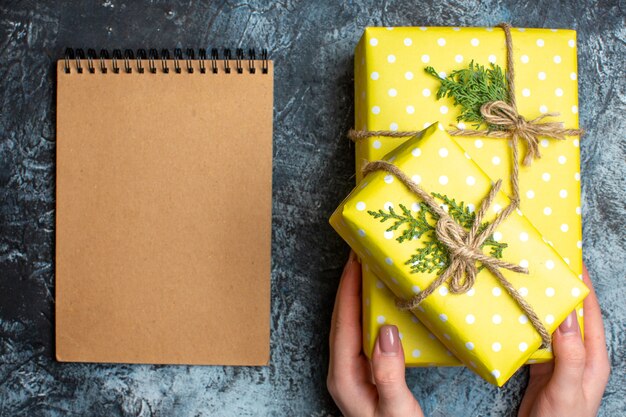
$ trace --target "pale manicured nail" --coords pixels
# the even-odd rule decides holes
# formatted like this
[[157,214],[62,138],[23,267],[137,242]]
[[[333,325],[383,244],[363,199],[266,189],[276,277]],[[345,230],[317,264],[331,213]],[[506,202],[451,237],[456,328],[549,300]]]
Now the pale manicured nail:
[[578,323],[576,314],[578,313],[574,309],[567,317],[559,327],[559,331],[563,334],[572,334],[579,333],[580,329]]
[[344,271],[348,269],[356,260],[356,254],[353,252],[355,251],[351,251],[348,259],[344,267]]
[[357,259],[356,253],[352,250],[351,250],[348,261],[350,263],[355,262]]
[[398,330],[396,326],[392,325],[385,325],[380,328],[379,333],[379,342],[380,348],[383,354],[388,355],[393,355],[398,354],[400,345]]

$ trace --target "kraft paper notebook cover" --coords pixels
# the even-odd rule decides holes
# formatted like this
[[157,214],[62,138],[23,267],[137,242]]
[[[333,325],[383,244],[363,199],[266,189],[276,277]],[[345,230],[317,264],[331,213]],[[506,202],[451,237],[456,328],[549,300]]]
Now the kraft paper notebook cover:
[[95,53],[69,50],[57,66],[56,287],[56,356],[59,361],[175,364],[266,365],[269,359],[273,68],[265,52],[258,60],[252,51],[244,58],[239,49],[234,60],[228,50],[218,55],[215,50],[209,59],[202,49],[195,59],[191,50],[183,57],[179,49],[171,57],[167,51],[131,52]]

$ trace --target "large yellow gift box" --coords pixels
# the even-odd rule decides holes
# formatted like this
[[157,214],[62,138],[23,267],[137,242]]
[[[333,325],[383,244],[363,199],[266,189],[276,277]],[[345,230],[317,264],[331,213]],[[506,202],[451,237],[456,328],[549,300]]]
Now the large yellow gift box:
[[[461,361],[491,383],[502,385],[520,367],[541,344],[541,338],[520,307],[488,269],[480,271],[474,287],[465,294],[452,294],[445,283],[411,312]],[[397,297],[408,299],[428,286],[436,278],[437,271],[415,271],[414,265],[428,262],[428,256],[417,261],[411,256],[428,244],[428,237],[406,238],[406,227],[423,227],[413,220],[426,215],[418,197],[393,175],[380,170],[365,177],[341,204],[330,219],[331,224],[356,252],[363,261],[387,286]],[[588,289],[519,210],[501,223],[493,235],[493,242],[505,243],[502,253],[505,261],[526,266],[530,273],[522,274],[503,269],[501,273],[528,302],[550,334],[587,294]],[[444,130],[442,125],[434,124],[421,134],[407,141],[385,157],[424,189],[448,197],[446,209],[452,211],[456,209],[472,212],[489,192],[493,182],[471,158]],[[509,202],[507,195],[500,190],[483,221],[490,222]],[[436,266],[442,257],[433,257]]]
[[[492,62],[506,69],[506,50],[502,30],[498,28],[465,28],[431,27],[381,28],[372,27],[366,29],[355,51],[355,128],[362,130],[419,130],[438,120],[444,125],[457,124],[458,109],[450,98],[435,99],[439,82],[425,72],[425,66],[432,66],[442,74],[466,67],[472,61],[487,66]],[[542,157],[520,171],[522,211],[582,280],[582,252],[579,161],[579,141],[576,136],[565,141],[541,140]],[[530,119],[547,112],[561,113],[555,120],[563,121],[566,127],[578,127],[578,108],[576,34],[573,30],[528,29],[512,29],[516,75],[516,97],[520,113]],[[363,341],[365,354],[370,355],[374,345],[379,326],[386,323],[399,326],[407,354],[405,358],[408,366],[457,365],[461,364],[412,314],[398,310],[389,291],[368,267],[363,266]],[[457,137],[456,140],[492,179],[508,178],[510,170],[510,149],[503,139]],[[361,167],[364,162],[379,159],[404,142],[406,138],[375,137],[357,141],[356,146],[357,179],[361,179]],[[531,356],[529,363],[552,360],[550,349],[540,349]],[[577,308],[581,329],[583,325],[583,310],[581,304]],[[508,192],[508,184],[505,180],[504,189]],[[459,127],[472,128],[462,123]]]

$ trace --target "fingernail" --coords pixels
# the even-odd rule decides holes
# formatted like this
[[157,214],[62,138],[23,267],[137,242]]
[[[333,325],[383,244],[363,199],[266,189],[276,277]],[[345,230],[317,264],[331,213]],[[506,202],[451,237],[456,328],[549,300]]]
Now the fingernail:
[[355,255],[354,251],[351,251],[348,259],[344,267],[344,271],[346,270],[354,263],[356,259],[356,253]]
[[351,250],[348,261],[348,263],[352,263],[352,262],[356,261],[357,257],[355,252],[352,250]]
[[559,331],[563,334],[572,334],[579,333],[580,331],[576,315],[578,313],[574,309],[567,317],[559,327]]
[[400,344],[399,340],[399,336],[397,327],[393,325],[385,325],[380,328],[379,333],[379,342],[380,348],[383,354],[390,355],[394,355],[398,353]]

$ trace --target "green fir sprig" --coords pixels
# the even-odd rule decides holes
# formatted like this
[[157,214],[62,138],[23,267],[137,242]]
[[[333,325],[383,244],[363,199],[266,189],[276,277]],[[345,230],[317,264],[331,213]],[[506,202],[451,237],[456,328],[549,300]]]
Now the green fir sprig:
[[[393,224],[385,231],[396,231],[402,227],[402,234],[395,239],[400,243],[410,240],[424,238],[421,242],[423,246],[417,249],[415,254],[404,263],[410,266],[412,273],[421,273],[426,272],[431,273],[435,271],[439,274],[450,265],[449,253],[445,245],[437,239],[435,227],[439,217],[425,202],[419,202],[416,213],[399,203],[402,214],[398,213],[390,206],[386,212],[383,208],[377,211],[367,211],[371,216],[381,222],[393,221]],[[475,213],[463,202],[459,202],[444,195],[436,193],[431,193],[435,198],[441,201],[450,216],[460,225],[468,230],[472,227],[476,217]],[[491,235],[482,243],[481,248],[488,247],[492,257],[502,258],[504,249],[509,245],[496,241]],[[478,230],[483,231],[489,223],[483,223]]]
[[[425,68],[426,72],[439,80],[441,84],[436,95],[437,99],[447,97],[454,98],[454,106],[461,106],[461,112],[457,118],[458,122],[465,122],[472,123],[477,130],[485,121],[480,111],[481,106],[485,103],[493,101],[508,101],[509,96],[506,76],[502,68],[492,63],[488,69],[472,60],[467,68],[453,71],[446,77],[441,77],[437,71],[431,66]],[[487,125],[491,129],[498,129],[497,126]]]
[[427,207],[424,203],[420,203],[420,210],[417,211],[417,218],[405,205],[399,204],[403,214],[398,214],[394,211],[393,207],[389,207],[388,212],[386,212],[382,209],[375,211],[368,211],[369,214],[376,219],[380,219],[381,224],[391,219],[395,221],[393,225],[389,227],[386,231],[395,231],[401,226],[405,225],[406,227],[400,236],[396,239],[399,243],[416,238],[419,239],[423,234],[433,230],[426,217],[426,213],[430,213],[430,207],[428,211],[423,209],[422,204]]

